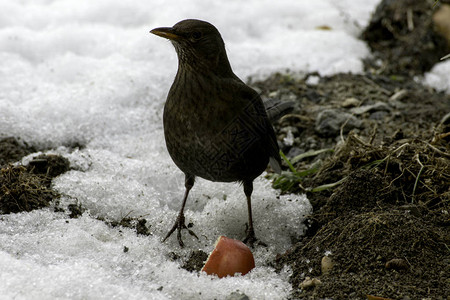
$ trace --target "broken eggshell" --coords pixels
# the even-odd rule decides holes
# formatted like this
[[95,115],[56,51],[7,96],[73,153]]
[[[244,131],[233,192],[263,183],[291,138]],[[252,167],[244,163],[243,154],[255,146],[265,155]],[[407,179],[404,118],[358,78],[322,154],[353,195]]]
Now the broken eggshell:
[[220,278],[228,276],[233,276],[237,273],[246,274],[255,267],[255,264],[253,255],[249,248],[241,241],[225,237],[226,236],[220,236],[217,241],[214,249],[209,256],[204,266],[201,271],[205,272],[209,275],[216,275]]

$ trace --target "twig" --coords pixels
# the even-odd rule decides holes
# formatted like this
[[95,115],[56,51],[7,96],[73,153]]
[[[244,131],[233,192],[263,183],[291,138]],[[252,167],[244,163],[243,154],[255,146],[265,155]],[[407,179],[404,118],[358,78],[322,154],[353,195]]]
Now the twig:
[[280,120],[284,120],[290,118],[295,118],[305,121],[309,121],[312,119],[299,114],[287,114],[283,116]]
[[352,138],[359,143],[364,146],[368,147],[372,146],[371,145],[365,142],[358,137],[354,134],[350,136],[352,137]]
[[411,145],[408,143],[406,143],[398,147],[394,150],[393,150],[391,154],[392,154],[405,147]]
[[349,120],[353,115],[349,116],[341,126],[340,129],[340,137],[342,142],[344,142],[345,141],[343,135],[343,130],[346,125],[347,124]]
[[372,145],[377,133],[377,130],[378,126],[376,123],[375,125],[372,132],[369,142],[370,145]]
[[450,154],[444,152],[433,146],[427,142],[425,142],[425,144],[438,153],[444,156],[449,157],[450,157]]
[[414,158],[415,158],[418,163],[419,163],[421,167],[417,175],[414,185],[412,195],[412,203],[414,203],[415,193],[417,185],[418,182],[422,171],[423,171],[424,167],[424,166],[421,162],[419,158],[419,154],[416,154]]
[[405,169],[403,169],[400,175],[395,178],[390,182],[388,186],[382,189],[382,190],[386,190],[390,188],[394,181],[395,181],[400,178],[404,175]]
[[412,10],[411,8],[408,8],[406,12],[407,16],[407,26],[409,31],[413,31],[414,29],[413,15]]

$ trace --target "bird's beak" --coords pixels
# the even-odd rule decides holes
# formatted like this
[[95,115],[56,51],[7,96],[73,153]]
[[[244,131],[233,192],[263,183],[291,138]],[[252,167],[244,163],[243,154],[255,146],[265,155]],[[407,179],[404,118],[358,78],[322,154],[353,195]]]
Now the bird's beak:
[[176,34],[174,31],[175,30],[171,27],[159,27],[161,28],[156,28],[150,31],[150,33],[152,33],[161,37],[166,38],[170,40],[177,40],[181,38],[181,36]]

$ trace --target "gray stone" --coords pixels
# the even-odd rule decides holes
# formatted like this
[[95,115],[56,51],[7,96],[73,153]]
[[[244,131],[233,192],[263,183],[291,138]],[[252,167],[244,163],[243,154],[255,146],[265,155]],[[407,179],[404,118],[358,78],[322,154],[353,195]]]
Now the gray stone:
[[354,128],[362,128],[362,121],[358,119],[350,113],[343,112],[335,109],[326,109],[319,113],[316,120],[316,124],[315,129],[320,135],[327,136],[336,136],[340,134],[341,127],[345,123],[343,130],[344,134]]
[[348,98],[347,98],[342,102],[341,106],[345,108],[357,107],[358,106],[362,103],[361,102],[359,99],[352,97]]
[[388,114],[388,112],[384,111],[375,111],[377,112],[373,112],[369,117],[370,119],[375,120],[384,120],[384,119]]
[[353,114],[358,115],[359,115],[363,114],[367,112],[386,111],[391,111],[391,107],[387,104],[383,102],[377,102],[374,104],[370,105],[366,105],[358,107],[353,108],[350,110]]
[[229,300],[250,300],[250,298],[246,295],[242,293],[238,292],[233,292],[224,299]]

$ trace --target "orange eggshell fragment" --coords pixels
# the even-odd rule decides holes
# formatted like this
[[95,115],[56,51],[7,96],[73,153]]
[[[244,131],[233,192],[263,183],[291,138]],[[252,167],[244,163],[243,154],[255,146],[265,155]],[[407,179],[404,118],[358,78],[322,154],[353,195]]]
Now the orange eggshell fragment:
[[225,237],[226,236],[220,236],[217,241],[214,249],[209,256],[202,270],[209,275],[216,275],[220,278],[228,276],[233,276],[237,273],[246,274],[255,267],[255,264],[253,255],[249,248],[241,241]]

